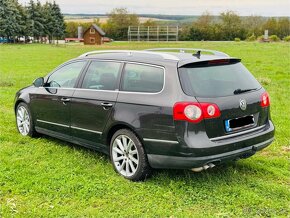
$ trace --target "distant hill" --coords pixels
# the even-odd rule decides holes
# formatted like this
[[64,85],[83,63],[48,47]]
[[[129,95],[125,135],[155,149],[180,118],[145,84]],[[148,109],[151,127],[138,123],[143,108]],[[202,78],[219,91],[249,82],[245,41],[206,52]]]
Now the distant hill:
[[[197,20],[200,16],[201,15],[172,15],[152,14],[137,14],[140,18],[141,22],[144,22],[149,19],[155,20],[157,22],[161,24],[179,25],[182,24],[191,23]],[[101,23],[105,23],[106,22],[108,18],[107,14],[84,14],[80,13],[82,14],[64,14],[65,19],[68,23],[69,21],[86,22],[91,22],[95,19],[99,19]],[[214,21],[215,20],[219,20],[219,16],[213,16]],[[246,16],[241,16],[242,19],[248,17]],[[264,17],[266,19],[270,17]]]

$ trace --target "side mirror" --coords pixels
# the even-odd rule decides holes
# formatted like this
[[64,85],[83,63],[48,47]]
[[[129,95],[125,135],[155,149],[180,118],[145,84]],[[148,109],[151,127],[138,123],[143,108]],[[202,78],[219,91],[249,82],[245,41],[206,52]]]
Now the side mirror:
[[44,84],[44,78],[43,77],[39,77],[41,78],[36,78],[38,79],[34,80],[33,85],[36,87],[42,87]]

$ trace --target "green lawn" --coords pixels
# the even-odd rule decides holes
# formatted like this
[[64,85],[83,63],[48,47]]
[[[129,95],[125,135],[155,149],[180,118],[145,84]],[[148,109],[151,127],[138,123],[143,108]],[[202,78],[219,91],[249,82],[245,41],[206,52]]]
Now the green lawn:
[[234,56],[242,58],[243,62],[268,91],[271,98],[271,106],[272,118],[276,127],[276,140],[272,145],[249,159],[243,160],[224,166],[220,166],[201,173],[195,173],[185,170],[162,170],[154,171],[152,178],[143,183],[134,183],[126,180],[115,173],[108,157],[99,153],[48,137],[35,138],[21,137],[16,131],[13,107],[14,96],[17,90],[32,83],[35,78],[45,75],[58,65],[87,51],[94,50],[92,46],[65,45],[60,46],[38,45],[0,45],[0,217],[91,217],[95,216],[104,217],[112,216],[117,217],[137,217],[141,216],[168,217],[275,217],[289,217],[289,206],[290,194],[289,190],[290,112],[290,43],[283,43],[209,42],[167,43],[121,43],[116,42],[96,48],[103,49],[143,49],[153,47],[196,47],[220,50]]

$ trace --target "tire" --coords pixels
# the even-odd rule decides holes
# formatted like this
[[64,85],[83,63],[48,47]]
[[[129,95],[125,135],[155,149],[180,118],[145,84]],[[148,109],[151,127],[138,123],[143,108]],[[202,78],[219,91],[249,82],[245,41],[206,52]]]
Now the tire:
[[143,181],[151,175],[151,169],[147,159],[147,156],[141,142],[135,134],[131,131],[127,129],[120,129],[114,134],[111,140],[110,147],[110,153],[111,161],[116,172],[128,179],[132,181]]
[[33,121],[30,110],[29,109],[26,103],[20,102],[17,106],[15,114],[16,114],[16,125],[19,133],[23,136],[28,136],[33,137],[37,135],[33,122]]

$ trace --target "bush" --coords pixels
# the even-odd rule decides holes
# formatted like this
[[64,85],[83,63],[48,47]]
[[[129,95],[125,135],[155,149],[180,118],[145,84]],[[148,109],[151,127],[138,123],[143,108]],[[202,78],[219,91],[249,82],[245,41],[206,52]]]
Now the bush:
[[281,41],[280,40],[280,38],[276,35],[271,35],[270,37],[269,35],[269,40],[273,42]]
[[265,39],[264,40],[264,35],[260,35],[262,36],[257,37],[257,39],[259,42],[263,42]]
[[250,35],[252,36],[247,37],[246,41],[255,41],[257,39],[255,35],[255,34]]
[[235,38],[234,41],[236,42],[240,42],[241,41],[240,38]]
[[290,42],[290,35],[285,37],[282,39],[287,42]]

